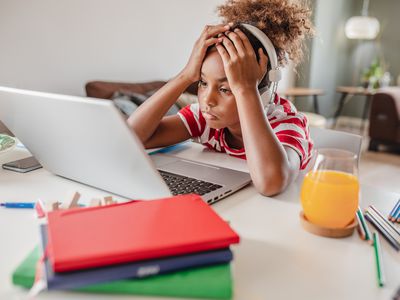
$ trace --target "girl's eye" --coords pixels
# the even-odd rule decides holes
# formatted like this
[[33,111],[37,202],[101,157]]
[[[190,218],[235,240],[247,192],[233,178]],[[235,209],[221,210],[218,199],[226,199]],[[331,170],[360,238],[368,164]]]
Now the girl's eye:
[[220,91],[223,93],[228,93],[231,91],[228,89],[224,88],[220,88]]
[[199,87],[206,87],[207,85],[207,83],[202,80],[200,80],[198,84]]

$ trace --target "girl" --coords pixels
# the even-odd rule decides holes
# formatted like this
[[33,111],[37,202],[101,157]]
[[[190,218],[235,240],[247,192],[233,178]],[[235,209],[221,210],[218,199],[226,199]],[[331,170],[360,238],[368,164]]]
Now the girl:
[[[280,67],[287,63],[286,56],[298,63],[302,55],[302,43],[306,35],[311,34],[312,28],[309,9],[291,3],[287,0],[229,0],[217,9],[223,18],[224,25],[206,26],[194,46],[188,62],[181,72],[164,86],[134,112],[128,120],[128,124],[136,133],[147,149],[170,145],[195,137],[199,142],[212,149],[247,160],[250,173],[254,185],[261,194],[268,196],[281,192],[295,179],[300,170],[305,168],[310,159],[312,145],[305,116],[298,113],[290,102],[276,95],[271,104],[265,110],[262,104],[259,89],[269,84],[268,79],[264,76],[269,70],[268,57],[259,40],[244,28],[240,23],[247,23],[255,25],[268,36],[274,46]],[[177,115],[163,117],[187,87],[194,82],[198,82],[198,103],[183,108]]]

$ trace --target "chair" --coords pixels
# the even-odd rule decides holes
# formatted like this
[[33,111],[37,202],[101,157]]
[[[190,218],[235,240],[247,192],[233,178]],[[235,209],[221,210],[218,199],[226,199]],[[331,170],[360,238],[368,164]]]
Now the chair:
[[305,169],[300,171],[297,182],[301,183],[305,175],[306,174],[313,169],[317,156],[316,150],[324,148],[332,148],[344,150],[349,151],[357,155],[357,162],[359,163],[360,156],[361,152],[362,136],[350,133],[334,130],[311,126],[310,127],[310,136],[314,143],[313,153],[312,157],[310,161]]
[[314,127],[310,126],[310,133],[311,137],[314,142],[314,149],[325,148],[333,148],[345,150],[349,151],[353,153],[357,154],[358,160],[360,157],[362,140],[362,136],[350,133],[339,131]]
[[369,150],[374,151],[378,150],[380,144],[391,146],[400,146],[400,87],[386,87],[388,88],[381,89],[373,96],[370,113],[369,133],[370,139]]

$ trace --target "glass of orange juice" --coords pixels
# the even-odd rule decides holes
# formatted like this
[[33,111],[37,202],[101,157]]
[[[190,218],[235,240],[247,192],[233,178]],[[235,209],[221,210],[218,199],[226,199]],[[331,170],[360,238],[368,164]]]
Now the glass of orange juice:
[[301,201],[305,217],[313,224],[328,228],[343,228],[350,224],[354,220],[358,206],[359,198],[358,164],[357,155],[348,151],[336,149],[319,149],[313,169],[307,173],[304,179],[301,191]]

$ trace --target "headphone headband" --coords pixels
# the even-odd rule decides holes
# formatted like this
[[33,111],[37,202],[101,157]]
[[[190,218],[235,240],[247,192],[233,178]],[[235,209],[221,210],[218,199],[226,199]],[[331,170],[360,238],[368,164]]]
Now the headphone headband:
[[265,33],[263,32],[258,28],[252,25],[244,23],[241,23],[241,25],[257,38],[264,47],[267,52],[269,58],[270,66],[271,64],[271,69],[268,73],[268,77],[269,81],[274,82],[279,82],[281,79],[281,73],[279,69],[278,64],[277,55],[274,47],[271,41]]
[[273,103],[276,92],[278,83],[281,79],[281,72],[278,66],[277,54],[273,45],[271,41],[266,34],[256,27],[252,25],[244,23],[239,24],[250,32],[255,38],[257,38],[264,47],[268,55],[271,68],[266,75],[271,84],[259,90],[260,92],[262,103],[267,110],[269,104]]

